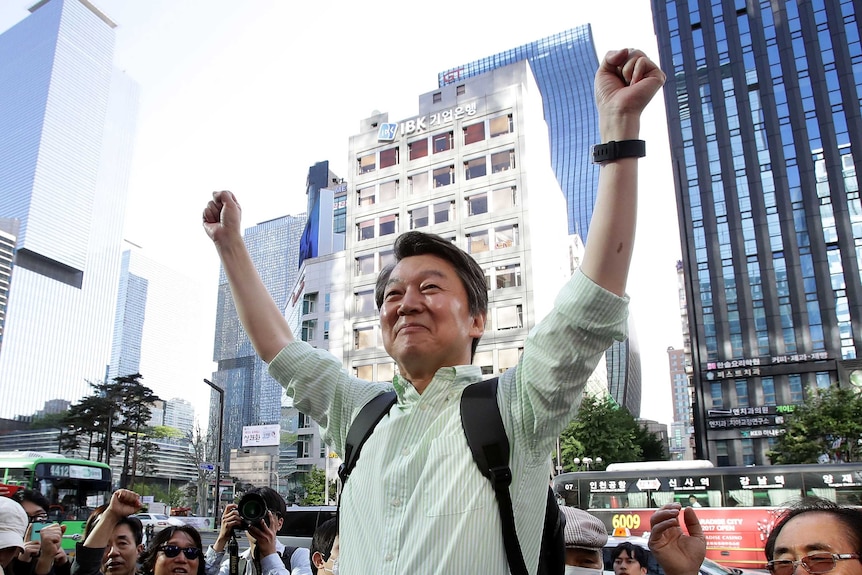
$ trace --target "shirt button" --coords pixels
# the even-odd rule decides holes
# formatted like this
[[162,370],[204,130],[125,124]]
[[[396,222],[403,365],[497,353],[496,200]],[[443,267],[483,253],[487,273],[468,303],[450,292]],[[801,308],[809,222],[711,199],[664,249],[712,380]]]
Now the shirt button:
[[427,410],[430,406],[427,402],[422,404],[421,403],[420,408],[422,410]]
[[384,561],[389,562],[393,560],[393,556],[392,553],[387,553],[384,557]]
[[393,507],[399,507],[401,504],[401,499],[397,497],[393,499],[391,503]]
[[407,456],[410,454],[410,450],[408,447],[404,447],[401,452],[403,456]]

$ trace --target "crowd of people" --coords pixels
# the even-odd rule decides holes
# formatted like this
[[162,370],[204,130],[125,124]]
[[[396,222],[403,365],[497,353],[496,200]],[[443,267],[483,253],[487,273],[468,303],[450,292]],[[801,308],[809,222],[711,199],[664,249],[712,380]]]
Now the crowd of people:
[[[200,532],[190,525],[170,526],[158,532],[144,544],[144,528],[135,514],[142,507],[139,495],[123,488],[114,492],[109,502],[92,512],[71,561],[61,546],[62,524],[43,524],[39,539],[31,539],[31,528],[46,519],[38,492],[18,491],[15,499],[0,496],[0,575],[339,575],[339,519],[331,518],[317,527],[309,548],[286,547],[275,537],[284,520],[285,506],[279,494],[266,486],[252,490],[263,498],[268,509],[265,519],[253,524],[244,523],[234,503],[225,508],[216,541],[204,550]],[[857,507],[842,506],[821,498],[809,498],[791,505],[779,516],[766,541],[764,566],[774,575],[795,575],[800,567],[806,575],[862,575],[862,510]],[[609,538],[603,521],[583,510],[562,506],[565,523],[565,575],[601,575],[606,570],[613,570],[614,575],[656,575],[650,568],[645,546],[626,540],[612,548],[607,562],[602,554]],[[651,516],[648,546],[665,575],[698,575],[706,553],[706,540],[694,508],[672,503],[660,508]],[[248,547],[234,558],[226,556],[226,548],[239,530],[245,530]]]

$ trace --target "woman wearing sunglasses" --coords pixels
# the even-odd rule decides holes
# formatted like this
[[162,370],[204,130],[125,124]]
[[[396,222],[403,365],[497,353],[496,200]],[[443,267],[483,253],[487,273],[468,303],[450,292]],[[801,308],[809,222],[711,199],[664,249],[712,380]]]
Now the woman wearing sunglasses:
[[188,525],[167,527],[155,535],[151,542],[140,558],[143,575],[205,575],[205,567],[202,555],[202,542],[199,532],[193,527]]
[[[774,575],[862,575],[862,512],[859,508],[843,507],[825,499],[808,498],[782,512],[767,539],[765,549],[767,569]],[[696,575],[705,554],[706,541],[694,510],[689,507],[682,511],[677,503],[663,506],[651,518],[650,548],[668,575]],[[682,512],[688,535],[683,532],[679,521]]]

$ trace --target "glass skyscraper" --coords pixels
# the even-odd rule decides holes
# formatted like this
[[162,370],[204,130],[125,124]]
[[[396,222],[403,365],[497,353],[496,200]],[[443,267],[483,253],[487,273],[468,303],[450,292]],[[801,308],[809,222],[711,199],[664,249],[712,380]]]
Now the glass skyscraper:
[[[224,416],[222,461],[228,466],[230,449],[242,449],[242,426],[262,424],[279,424],[281,416],[282,387],[268,374],[267,366],[257,354],[239,320],[223,267],[220,274],[213,359],[218,365],[212,379],[213,383],[224,390]],[[261,223],[245,230],[244,238],[255,267],[259,272],[264,284],[280,310],[285,309],[297,278],[299,259],[300,239],[306,224],[306,214],[295,216],[285,216]],[[218,433],[219,396],[213,390],[210,405],[209,430],[213,437]]]
[[814,0],[807,2],[776,2],[764,0],[652,0],[662,65],[669,78],[664,88],[681,231],[691,342],[697,455],[721,465],[766,464],[784,412],[803,402],[810,388],[852,384],[862,348],[862,213],[854,157],[862,147],[862,49],[858,2],[851,0]]
[[598,120],[593,90],[593,82],[598,63],[590,25],[583,25],[476,61],[441,72],[438,76],[439,87],[461,82],[465,79],[526,59],[529,63],[542,96],[545,120],[548,126],[552,168],[566,198],[569,234],[579,234],[586,243],[597,190],[598,169],[591,164],[589,150],[592,145],[598,143]]
[[[587,24],[442,72],[438,76],[439,87],[461,82],[465,79],[523,60],[528,60],[542,97],[544,116],[548,128],[552,167],[566,199],[569,234],[577,234],[586,242],[596,197],[598,181],[598,168],[591,163],[589,151],[593,144],[599,143],[598,118],[594,95],[594,78],[598,65],[591,29]],[[620,405],[625,405],[635,417],[640,416],[641,384],[640,360],[635,342],[614,342],[606,356],[609,392]],[[634,334],[634,324],[630,321],[630,331]]]
[[0,217],[18,220],[19,228],[0,362],[0,416],[32,413],[50,398],[78,399],[88,391],[87,381],[103,380],[109,359],[132,140],[134,134],[138,95],[136,85],[112,65],[115,23],[91,4],[82,0],[51,0],[34,5],[29,16],[0,35]]

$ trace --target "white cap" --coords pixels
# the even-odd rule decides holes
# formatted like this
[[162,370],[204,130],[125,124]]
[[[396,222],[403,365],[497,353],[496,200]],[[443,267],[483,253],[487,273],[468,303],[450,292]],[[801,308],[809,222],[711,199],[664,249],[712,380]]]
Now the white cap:
[[0,497],[0,549],[15,547],[23,549],[24,545],[24,535],[28,525],[28,517],[22,506],[17,502],[7,497]]

